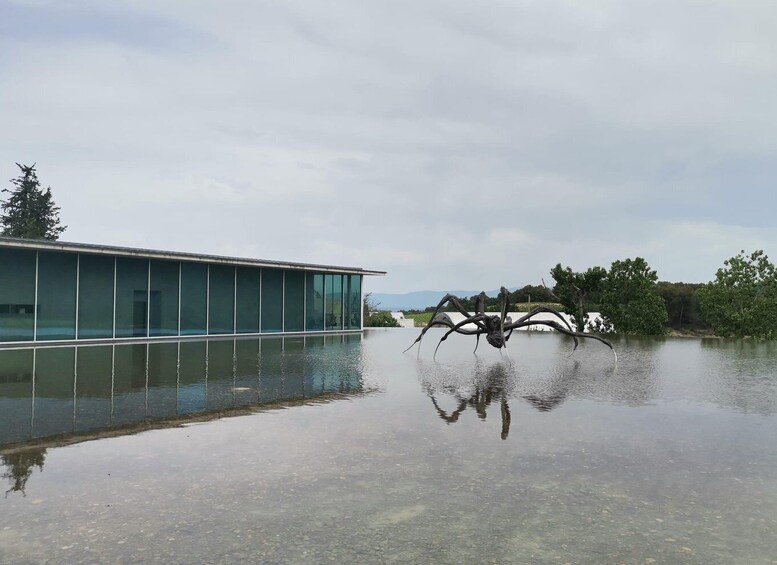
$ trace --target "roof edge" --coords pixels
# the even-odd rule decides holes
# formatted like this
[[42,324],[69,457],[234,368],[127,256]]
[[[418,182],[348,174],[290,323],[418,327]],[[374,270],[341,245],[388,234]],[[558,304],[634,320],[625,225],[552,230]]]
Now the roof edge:
[[206,263],[218,263],[245,266],[275,268],[291,270],[302,270],[377,276],[383,276],[387,272],[365,269],[358,267],[351,267],[257,259],[160,250],[57,241],[16,238],[0,236],[0,247],[26,249],[73,252],[97,255],[112,255],[126,257],[133,257],[168,260],[176,260]]

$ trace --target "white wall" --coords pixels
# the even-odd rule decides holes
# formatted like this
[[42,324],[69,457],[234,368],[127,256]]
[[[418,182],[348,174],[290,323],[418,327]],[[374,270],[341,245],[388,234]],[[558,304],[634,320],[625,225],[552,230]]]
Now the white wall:
[[[555,315],[543,312],[532,316],[531,320],[550,321],[559,321]],[[556,331],[549,327],[542,325],[531,325],[515,331],[527,330],[536,331]],[[447,312],[453,323],[458,324],[464,320],[464,315],[456,312]],[[589,312],[589,323],[601,320],[601,315],[597,312]],[[514,321],[527,314],[526,312],[511,312],[507,315]],[[565,318],[575,330],[575,326],[572,324],[570,315],[561,313],[561,316]],[[474,324],[468,323],[461,327],[464,329],[474,329]],[[489,315],[499,315],[499,313],[488,312]],[[474,313],[469,314],[474,316]]]
[[392,317],[396,320],[401,327],[406,328],[410,328],[414,327],[414,320],[405,318],[403,312],[391,312]]

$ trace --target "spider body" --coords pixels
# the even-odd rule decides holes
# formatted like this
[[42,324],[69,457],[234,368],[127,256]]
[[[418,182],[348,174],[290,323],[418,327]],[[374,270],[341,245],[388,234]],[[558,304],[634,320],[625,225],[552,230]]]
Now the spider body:
[[[431,327],[442,326],[450,328],[440,340],[435,351],[435,355],[441,344],[453,333],[477,336],[475,352],[479,344],[480,336],[485,335],[488,343],[494,347],[501,350],[506,344],[515,329],[535,325],[542,325],[550,327],[573,338],[576,350],[579,343],[578,338],[587,338],[599,341],[606,345],[615,353],[610,342],[596,335],[574,331],[565,318],[557,310],[543,306],[538,306],[514,322],[507,314],[510,308],[509,293],[505,287],[501,287],[500,292],[501,311],[499,315],[489,315],[485,313],[485,293],[481,292],[477,300],[477,311],[473,316],[466,310],[456,296],[448,294],[441,300],[433,313],[429,322],[414,342],[405,351],[413,347],[416,343],[420,343],[424,335]],[[450,304],[460,313],[464,315],[464,320],[455,324],[447,314],[440,311],[446,304]],[[531,318],[541,312],[550,313],[557,317],[561,323],[554,320],[532,320]],[[470,324],[475,325],[475,330],[463,327]]]
[[[487,316],[484,322],[487,329],[486,338],[487,342],[495,348],[500,349],[506,345],[506,338],[501,330],[502,329],[500,316],[493,315],[491,316]],[[510,317],[506,318],[506,322],[510,322]]]

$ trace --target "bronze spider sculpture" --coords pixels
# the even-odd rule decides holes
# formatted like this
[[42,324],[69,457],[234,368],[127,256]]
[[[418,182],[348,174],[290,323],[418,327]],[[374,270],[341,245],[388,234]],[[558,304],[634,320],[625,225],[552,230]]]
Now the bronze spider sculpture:
[[[440,340],[435,350],[435,356],[441,344],[453,333],[468,335],[475,335],[477,339],[474,352],[477,351],[481,334],[485,334],[487,342],[497,349],[505,348],[507,342],[515,329],[536,325],[547,326],[561,333],[573,337],[575,351],[579,344],[578,338],[588,338],[602,342],[610,348],[617,357],[611,344],[606,340],[596,335],[575,331],[557,310],[544,306],[537,306],[514,322],[507,314],[510,307],[509,293],[505,287],[501,287],[500,292],[501,311],[499,315],[485,313],[485,293],[481,292],[477,300],[477,313],[470,315],[455,295],[447,294],[438,304],[429,322],[416,339],[405,351],[406,352],[418,342],[420,354],[420,343],[425,333],[433,326],[444,326],[450,328]],[[466,318],[455,325],[448,315],[440,311],[447,302]],[[541,312],[554,314],[564,325],[554,320],[532,320],[531,318]],[[477,329],[463,329],[466,324],[474,324]]]

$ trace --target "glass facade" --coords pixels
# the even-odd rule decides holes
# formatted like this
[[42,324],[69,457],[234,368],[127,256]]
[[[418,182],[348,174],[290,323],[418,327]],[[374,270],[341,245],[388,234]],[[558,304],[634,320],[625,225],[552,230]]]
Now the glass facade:
[[324,274],[306,273],[306,331],[320,331],[324,329]]
[[[9,247],[0,240],[0,342],[24,342],[297,332],[361,330],[361,274],[324,273],[307,270],[241,266],[224,263],[212,263],[43,249],[39,250]],[[87,398],[98,398],[87,393]]]
[[207,333],[208,276],[208,265],[200,263],[181,263],[180,275],[181,301],[181,308],[180,331],[181,335],[203,335]]
[[262,269],[261,314],[261,333],[278,332],[283,331],[283,271],[276,269]]
[[38,258],[38,279],[36,336],[37,340],[59,340],[74,339],[76,330],[77,268],[78,255],[73,254],[54,252],[40,252]]
[[361,329],[362,317],[361,277],[358,275],[344,275],[344,280],[349,278],[349,285],[347,293],[347,328],[352,330],[355,329]]
[[112,338],[113,332],[115,277],[116,260],[112,257],[93,255],[80,255],[78,263],[79,268],[78,319],[78,339],[89,339]]
[[261,269],[253,268],[238,267],[237,270],[237,333],[258,333],[260,328],[260,307]]
[[179,279],[180,263],[169,261],[159,261],[151,260],[150,265],[149,321],[149,336],[177,336],[179,331],[178,323],[179,317]]
[[0,341],[32,341],[34,336],[35,306],[36,253],[25,250],[0,248],[0,305]]
[[284,332],[304,331],[305,327],[305,273],[301,271],[285,271],[284,300]]
[[222,265],[211,265],[209,269],[209,287],[208,328],[209,334],[234,334],[235,286],[235,267]]
[[337,330],[342,329],[343,310],[342,287],[342,275],[337,274],[333,276],[329,274],[325,276],[325,291],[326,299],[325,308],[326,330]]
[[149,259],[117,258],[116,267],[115,333],[115,338],[140,337],[147,337],[148,319],[148,306]]

